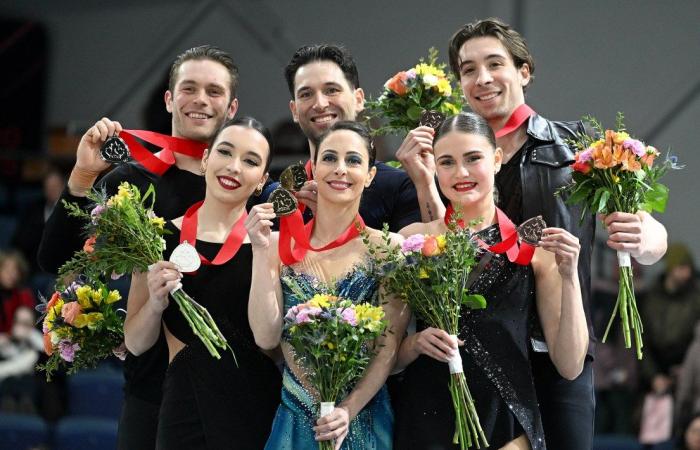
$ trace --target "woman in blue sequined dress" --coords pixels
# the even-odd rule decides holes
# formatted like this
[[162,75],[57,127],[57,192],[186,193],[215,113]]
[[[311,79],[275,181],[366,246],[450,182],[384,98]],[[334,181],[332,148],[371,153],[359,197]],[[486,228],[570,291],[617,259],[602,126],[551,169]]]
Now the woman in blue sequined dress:
[[[417,323],[417,332],[404,339],[400,348],[397,367],[404,368],[402,388],[397,403],[395,446],[404,450],[437,450],[458,448],[453,442],[455,417],[448,389],[449,371],[446,362],[456,352],[460,353],[466,378],[490,449],[545,449],[544,436],[529,361],[529,314],[539,314],[552,360],[560,373],[567,379],[574,379],[582,369],[588,343],[588,336],[577,273],[579,246],[577,238],[561,228],[546,228],[530,264],[522,265],[510,262],[505,255],[493,255],[472,286],[471,291],[484,295],[488,304],[484,310],[462,310],[458,338],[464,343],[459,349],[446,332]],[[447,119],[437,130],[433,141],[436,172],[441,190],[453,205],[460,205],[464,224],[478,218],[484,219],[473,229],[484,243],[491,245],[501,241],[493,192],[494,175],[500,168],[501,150],[496,148],[495,137],[487,122],[476,114],[464,113]],[[419,233],[440,234],[448,230],[443,218],[430,223],[410,225],[400,232],[405,236]]]
[[[271,221],[275,216],[271,204],[259,205],[251,209],[247,226],[253,250],[253,279],[249,304],[249,319],[257,343],[262,348],[273,349],[281,345],[285,360],[281,401],[266,448],[272,450],[316,450],[319,440],[335,440],[336,449],[374,450],[392,448],[393,430],[393,415],[384,383],[394,365],[400,337],[404,334],[407,320],[400,301],[390,298],[384,305],[389,330],[373,345],[376,353],[362,378],[355,385],[346,387],[348,393],[337,405],[332,413],[319,419],[318,399],[313,390],[306,382],[302,368],[298,366],[283,334],[283,318],[290,307],[306,301],[315,294],[331,290],[356,302],[378,302],[379,285],[368,265],[367,250],[360,236],[343,239],[342,231],[350,232],[356,221],[362,192],[371,183],[376,170],[373,165],[375,153],[368,130],[362,125],[352,122],[338,122],[332,126],[320,140],[313,167],[314,177],[318,184],[315,220],[309,235],[311,247],[321,248],[335,242],[330,249],[307,252],[299,262],[286,266],[282,265],[278,252],[279,234],[270,232]],[[370,239],[378,243],[382,232],[366,228]],[[301,287],[305,298],[300,298],[289,289],[292,282]]]

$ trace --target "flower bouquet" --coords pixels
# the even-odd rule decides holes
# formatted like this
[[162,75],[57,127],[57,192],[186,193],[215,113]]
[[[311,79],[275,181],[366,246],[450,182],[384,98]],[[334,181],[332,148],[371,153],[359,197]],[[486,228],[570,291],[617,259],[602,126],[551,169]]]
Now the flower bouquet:
[[38,369],[45,371],[49,381],[53,373],[61,367],[67,367],[69,375],[85,368],[93,368],[102,359],[112,354],[113,350],[123,341],[123,317],[114,309],[112,304],[120,300],[121,296],[117,290],[110,290],[101,282],[81,277],[64,289],[54,292],[48,303],[43,298],[42,307],[44,315],[42,326],[45,352],[50,358]]
[[[59,271],[60,276],[75,273],[85,273],[92,277],[110,273],[113,277],[136,270],[145,271],[153,264],[162,260],[165,242],[162,236],[165,232],[163,219],[154,215],[152,210],[155,194],[152,184],[142,197],[138,189],[129,183],[121,183],[118,189],[118,193],[108,199],[105,192],[93,191],[88,196],[95,204],[94,208],[88,213],[76,205],[65,203],[69,214],[87,220],[86,230],[88,237],[82,251],[77,252]],[[179,288],[170,293],[193,331],[200,339],[213,357],[221,358],[217,348],[222,349],[231,348],[207,310]],[[150,198],[150,206],[146,205]]]
[[454,78],[451,73],[445,73],[446,64],[437,64],[437,52],[436,48],[431,48],[426,62],[422,57],[416,66],[406,71],[400,71],[385,83],[383,91],[376,100],[370,100],[365,103],[369,111],[368,118],[375,118],[384,119],[388,122],[373,132],[377,134],[404,134],[422,124],[428,125],[434,128],[447,116],[459,113],[462,107],[462,97],[459,89],[453,89]]
[[[600,213],[606,215],[615,212],[635,213],[640,210],[664,212],[668,196],[668,188],[657,181],[671,168],[682,168],[676,164],[675,157],[668,157],[661,163],[654,164],[659,152],[653,147],[631,137],[625,129],[622,114],[618,112],[615,130],[604,130],[600,122],[590,116],[583,119],[591,123],[601,138],[597,140],[587,135],[581,135],[572,144],[578,149],[573,166],[572,183],[559,190],[557,194],[568,194],[567,204],[582,204],[581,221],[587,215]],[[605,342],[616,312],[619,311],[626,347],[630,349],[633,334],[638,359],[642,359],[642,339],[643,327],[636,304],[630,253],[618,250],[619,276],[619,288],[617,300],[603,338]]]
[[[472,268],[477,262],[478,247],[468,229],[459,228],[453,218],[449,225],[449,232],[437,236],[418,234],[407,237],[400,248],[392,244],[386,226],[382,244],[375,248],[365,239],[383,278],[383,285],[387,292],[398,296],[409,305],[416,316],[429,326],[445,330],[456,342],[459,329],[459,320],[462,308],[481,309],[486,308],[486,301],[483,296],[469,292],[468,278]],[[448,364],[451,375],[449,385],[456,417],[456,426],[453,442],[462,448],[488,446],[464,373],[460,355],[458,351]]]
[[[323,417],[332,411],[336,402],[346,395],[349,387],[353,386],[362,376],[373,355],[367,344],[381,335],[386,326],[383,308],[366,303],[354,304],[350,300],[330,295],[317,294],[307,302],[290,308],[284,319],[284,329],[289,343],[293,348],[297,363],[308,372],[308,380],[317,392],[321,401],[319,416]],[[319,450],[333,450],[332,441],[319,441]]]

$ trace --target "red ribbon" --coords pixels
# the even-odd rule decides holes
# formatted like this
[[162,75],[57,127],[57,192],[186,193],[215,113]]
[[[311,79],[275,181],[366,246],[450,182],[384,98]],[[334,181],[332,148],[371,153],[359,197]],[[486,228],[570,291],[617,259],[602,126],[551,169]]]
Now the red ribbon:
[[[528,265],[531,261],[535,251],[535,247],[525,242],[521,242],[518,246],[518,236],[516,228],[512,221],[508,217],[500,208],[496,207],[497,220],[502,241],[494,245],[488,246],[482,241],[478,241],[480,245],[490,252],[498,254],[506,253],[510,262],[521,265]],[[448,204],[444,220],[445,224],[448,225],[454,212],[453,206]],[[456,222],[459,227],[464,228],[464,221],[461,219]]]
[[[311,219],[305,226],[300,210],[296,210],[292,214],[280,217],[280,223],[278,249],[279,255],[283,264],[287,265],[291,265],[304,259],[306,254],[309,250],[317,252],[336,248],[359,236],[360,232],[365,226],[364,221],[358,213],[355,219],[341,235],[333,241],[323,247],[315,248],[310,245],[310,237],[313,227],[315,219]],[[361,225],[358,227],[354,224],[357,222]],[[292,238],[294,239],[294,244],[290,243]]]
[[[143,130],[122,130],[119,135],[126,143],[133,158],[149,171],[159,176],[164,174],[171,166],[175,164],[175,157],[174,153],[178,153],[196,158],[201,159],[208,143],[199,142],[186,139]],[[144,141],[162,148],[162,150],[156,156],[143,146],[136,138],[140,138]]]
[[495,137],[498,138],[503,137],[511,133],[517,129],[527,120],[533,115],[535,114],[535,111],[527,105],[528,104],[523,103],[515,109],[503,127],[495,133]]
[[[244,224],[248,213],[244,210],[242,215],[232,227],[227,237],[217,255],[210,261],[198,252],[202,264],[207,265],[221,265],[231,260],[240,248],[247,232]],[[195,247],[196,241],[198,218],[198,211],[204,201],[199,201],[188,208],[188,209],[183,217],[180,235],[180,243],[186,241]]]
[[307,178],[309,181],[313,180],[312,164],[311,160],[308,160],[305,165],[304,167],[306,172]]

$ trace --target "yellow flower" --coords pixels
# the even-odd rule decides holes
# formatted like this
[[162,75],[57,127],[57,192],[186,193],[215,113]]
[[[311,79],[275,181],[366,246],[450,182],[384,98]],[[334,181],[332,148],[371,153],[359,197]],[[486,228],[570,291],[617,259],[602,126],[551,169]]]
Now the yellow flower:
[[325,345],[326,345],[328,349],[332,350],[336,347],[335,346],[332,342],[326,342]]
[[416,73],[416,75],[420,76],[431,75],[440,78],[446,77],[444,71],[432,65],[427,64],[423,63],[419,63],[421,64],[416,65],[414,69]]
[[87,314],[81,314],[77,316],[75,320],[73,325],[78,328],[82,328],[86,326],[89,328],[94,328],[95,324],[103,319],[102,313],[94,312]]
[[95,305],[100,305],[102,301],[103,298],[101,289],[96,289],[98,290],[92,290],[91,294],[92,300]]
[[437,236],[436,237],[436,238],[440,251],[442,251],[445,249],[446,245],[446,239],[444,234],[442,234]]
[[615,132],[613,140],[615,144],[622,144],[625,140],[630,138],[630,135],[626,132],[623,131],[619,132]]
[[87,285],[83,285],[76,289],[75,293],[76,293],[78,304],[84,309],[90,308],[92,305],[90,300],[90,296],[93,290]]
[[336,297],[331,296],[323,294],[316,294],[308,303],[309,305],[320,308],[329,308],[330,304],[336,301]]
[[380,307],[374,307],[367,303],[364,303],[359,305],[355,305],[355,311],[357,320],[365,329],[376,332],[382,328],[382,320],[384,317],[384,310]]
[[121,296],[118,290],[113,290],[111,291],[110,291],[105,301],[108,304],[110,304],[118,301],[121,300]]
[[161,217],[154,217],[150,219],[151,224],[156,225],[159,229],[163,229],[165,224],[165,222],[163,218]]
[[419,278],[421,279],[425,279],[429,278],[429,274],[428,273],[425,269],[421,268],[419,272]]
[[437,83],[437,89],[439,93],[447,97],[451,96],[452,94],[452,89],[448,79],[446,78],[440,78]]
[[132,193],[128,183],[122,183],[119,187],[117,193],[108,200],[107,205],[108,206],[120,205],[124,202],[128,200],[133,198],[133,193]]
[[613,174],[612,179],[614,184],[615,184],[619,183],[620,179],[618,176],[614,175]]

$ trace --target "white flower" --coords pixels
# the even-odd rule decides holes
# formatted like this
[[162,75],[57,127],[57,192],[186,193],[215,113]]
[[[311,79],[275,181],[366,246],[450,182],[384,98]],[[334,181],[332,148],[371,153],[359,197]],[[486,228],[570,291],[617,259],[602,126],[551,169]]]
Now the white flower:
[[437,85],[438,81],[438,77],[434,75],[431,74],[427,74],[423,76],[423,84],[427,87],[434,87]]

